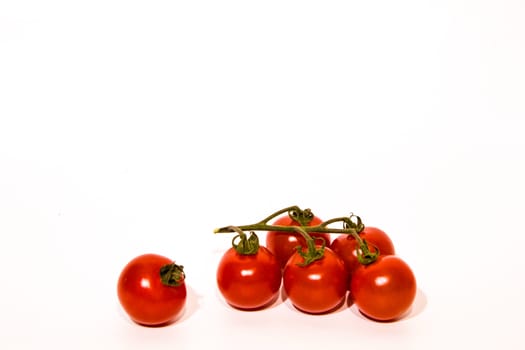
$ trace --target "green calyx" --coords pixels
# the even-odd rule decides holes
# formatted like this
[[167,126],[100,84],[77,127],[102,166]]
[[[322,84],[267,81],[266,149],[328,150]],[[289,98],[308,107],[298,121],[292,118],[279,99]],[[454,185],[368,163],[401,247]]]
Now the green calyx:
[[258,236],[252,231],[248,237],[242,230],[237,227],[231,226],[231,229],[238,233],[232,240],[232,246],[239,254],[244,255],[253,255],[257,253],[260,247],[259,240]]
[[348,217],[343,220],[343,226],[345,230],[353,230],[350,234],[358,243],[358,248],[356,248],[357,258],[360,264],[367,265],[372,263],[378,259],[379,255],[379,248],[373,245],[374,251],[372,252],[369,247],[369,243],[367,242],[359,236],[359,233],[363,231],[365,227],[360,217],[355,215],[352,212]]
[[320,247],[316,247],[315,244],[313,248],[308,247],[304,252],[302,246],[295,247],[299,255],[303,258],[303,262],[296,265],[301,266],[307,266],[314,262],[315,261],[322,259],[324,256],[325,244],[323,243],[324,244]]
[[314,262],[323,258],[324,256],[324,252],[326,244],[325,240],[321,237],[318,238],[322,243],[320,247],[316,246],[315,241],[302,227],[294,227],[296,231],[302,235],[305,240],[307,244],[306,250],[303,250],[303,247],[301,246],[296,247],[297,252],[303,259],[302,263],[296,264],[299,266],[307,266]]
[[365,227],[360,217],[352,213],[343,221],[343,225],[344,229],[352,229],[356,231],[356,233],[359,233],[363,231]]
[[378,247],[374,245],[371,245],[374,247],[374,251],[372,252],[369,247],[369,243],[365,240],[361,238],[358,242],[359,244],[359,248],[357,248],[357,258],[360,264],[364,265],[368,265],[372,263],[377,260],[380,254]]
[[168,264],[161,267],[160,272],[161,281],[164,285],[169,286],[176,287],[181,285],[185,278],[185,274],[183,270],[183,265],[178,265],[173,262],[173,263]]
[[308,226],[314,217],[314,215],[310,209],[306,209],[302,210],[300,208],[296,207],[292,207],[288,212],[289,217],[293,220],[297,222],[302,226]]

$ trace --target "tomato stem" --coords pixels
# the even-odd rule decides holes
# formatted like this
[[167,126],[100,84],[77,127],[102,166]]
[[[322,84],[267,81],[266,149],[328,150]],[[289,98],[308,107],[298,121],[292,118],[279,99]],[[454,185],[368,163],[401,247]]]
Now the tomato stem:
[[[331,227],[327,227],[328,224],[332,224],[336,222],[343,222],[350,221],[345,217],[332,219],[315,226],[301,226],[308,233],[314,232],[319,233],[348,234],[350,234],[355,237],[364,227],[364,225],[358,229],[354,227],[348,227],[341,229]],[[261,222],[260,223],[245,225],[235,226],[238,228],[245,231],[273,231],[294,232],[296,226],[273,225]],[[232,228],[232,226],[227,226],[214,229],[214,233],[228,233],[235,232]]]
[[[357,239],[358,233],[364,229],[364,226],[359,216],[352,214],[347,217],[338,217],[325,221],[318,225],[314,226],[308,226],[308,225],[314,216],[310,209],[303,210],[296,206],[290,206],[277,211],[260,221],[254,224],[237,226],[227,226],[214,229],[214,233],[227,233],[236,232],[234,227],[244,231],[279,231],[294,232],[295,230],[293,226],[285,226],[269,224],[269,221],[278,216],[287,212],[291,219],[297,221],[307,233],[314,232],[323,233],[346,234],[351,234]],[[339,229],[327,226],[337,222],[343,222],[343,229]]]
[[[293,228],[298,226],[288,226],[276,225],[262,224],[259,223],[255,224],[236,226],[240,229],[246,231],[272,231],[293,232],[296,230]],[[323,233],[346,234],[357,234],[357,231],[353,228],[348,228],[340,229],[322,226],[324,224],[320,224],[315,226],[303,226],[302,228],[308,233],[314,232]],[[236,232],[231,229],[231,226],[227,226],[214,229],[214,233],[227,233]]]
[[320,237],[316,238],[322,241],[322,245],[318,248],[315,243],[315,239],[310,236],[304,229],[304,227],[297,226],[293,226],[295,231],[302,235],[306,242],[307,246],[306,252],[304,251],[301,245],[297,246],[296,249],[299,255],[303,256],[303,263],[297,264],[300,266],[306,266],[317,260],[323,259],[324,255],[324,251],[326,243],[324,238]]
[[314,217],[314,215],[310,209],[308,208],[304,210],[302,210],[298,208],[297,210],[289,210],[288,213],[289,217],[293,220],[297,222],[302,226],[308,226]]
[[369,248],[369,243],[359,237],[358,244],[357,255],[357,259],[361,265],[367,265],[372,263],[378,259],[380,253],[379,250],[377,246],[373,245],[374,249],[373,253]]
[[294,212],[302,212],[302,211],[299,207],[294,205],[294,206],[287,207],[277,211],[272,214],[264,219],[258,222],[257,224],[268,224],[269,221],[278,216],[287,212],[288,212],[289,216],[293,218],[291,214],[289,213]]
[[[374,251],[370,250],[367,242],[358,235],[365,227],[360,217],[352,213],[347,217],[338,217],[327,220],[315,226],[307,226],[314,216],[310,209],[303,210],[296,206],[290,206],[277,211],[264,219],[254,224],[237,226],[228,226],[214,229],[214,233],[221,233],[236,232],[239,234],[233,238],[232,243],[233,247],[241,254],[255,254],[259,247],[259,243],[258,238],[253,231],[275,231],[298,232],[306,239],[308,252],[304,253],[300,249],[299,252],[305,259],[305,265],[322,258],[326,242],[323,241],[322,249],[317,249],[313,238],[308,234],[313,232],[318,233],[345,234],[350,235],[358,242],[357,257],[359,262],[365,265],[374,262],[379,257],[379,249],[374,246]],[[272,225],[267,222],[284,213],[288,213],[289,217],[297,222],[302,226],[292,226]],[[329,225],[339,222],[343,222],[343,229],[329,227]],[[243,231],[252,231],[248,238]],[[236,239],[240,239],[238,244],[234,243]]]
[[282,214],[287,213],[291,219],[297,222],[302,226],[307,226],[315,216],[309,208],[303,210],[296,206],[290,206],[277,211],[264,219],[258,222],[257,224],[268,224],[269,221],[278,216]]
[[[232,239],[232,246],[239,254],[244,255],[253,255],[257,253],[260,247],[259,242],[258,236],[252,231],[248,237],[243,230],[235,226],[228,227],[235,232],[239,233]],[[235,242],[238,240],[238,243]]]

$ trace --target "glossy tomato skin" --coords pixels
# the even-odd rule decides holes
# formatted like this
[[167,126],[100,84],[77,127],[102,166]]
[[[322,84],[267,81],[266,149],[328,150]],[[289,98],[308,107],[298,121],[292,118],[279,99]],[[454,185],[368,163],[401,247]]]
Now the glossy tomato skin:
[[278,296],[282,279],[282,274],[278,261],[270,251],[264,246],[260,246],[256,254],[244,255],[239,253],[233,248],[228,249],[220,260],[217,271],[216,277],[219,290],[228,304],[236,308],[244,310],[254,310],[263,308],[276,300]]
[[396,256],[392,255],[388,256],[381,256],[374,262],[368,265],[363,265],[357,269],[352,277],[350,285],[350,293],[354,302],[362,313],[372,319],[380,321],[391,321],[401,318],[410,308],[415,298],[417,287],[415,277],[410,267],[403,260]]
[[117,287],[118,297],[123,308],[133,321],[139,324],[147,326],[159,326],[170,323],[178,319],[183,312],[186,301],[187,294],[185,282],[182,280],[178,286],[166,286],[161,282],[160,273],[160,268],[174,262],[164,256],[153,254],[144,254],[133,259],[126,265],[120,274]]
[[[306,240],[298,233],[294,232],[272,231],[268,231],[266,235],[266,246],[275,256],[279,262],[281,268],[284,268],[288,260],[295,252],[298,245],[306,247]],[[299,226],[301,225],[287,215],[279,218],[272,225],[287,226]],[[331,237],[329,233],[309,233],[312,238],[321,238],[325,240],[326,247],[330,245]],[[314,215],[308,226],[316,226],[322,223],[322,220]]]
[[303,261],[303,257],[297,252],[289,259],[284,269],[283,276],[283,286],[288,297],[293,305],[302,312],[313,314],[321,314],[330,312],[342,304],[345,299],[347,288],[346,274],[344,262],[329,248],[325,248],[323,258],[315,261],[306,266],[299,266]]
[[[340,256],[345,263],[350,279],[356,269],[361,266],[361,265],[357,258],[357,252],[358,244],[352,235],[342,234],[336,237],[331,243],[330,248]],[[383,231],[375,227],[370,227],[366,226],[358,235],[369,243],[369,249],[373,252],[375,252],[374,245],[379,249],[380,255],[395,255],[395,250],[394,246],[388,235]]]

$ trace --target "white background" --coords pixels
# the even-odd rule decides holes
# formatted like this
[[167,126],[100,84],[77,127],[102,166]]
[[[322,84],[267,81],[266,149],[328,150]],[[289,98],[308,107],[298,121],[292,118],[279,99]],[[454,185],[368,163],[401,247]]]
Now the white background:
[[[519,0],[477,1],[458,0],[338,1],[45,1],[3,0],[0,11],[0,349],[171,349],[366,348],[370,349],[523,348],[525,303],[523,210],[525,206],[525,3]],[[326,219],[355,212],[366,224],[383,228],[394,241],[398,254],[414,268],[419,288],[415,305],[408,317],[395,323],[375,323],[360,316],[353,306],[321,317],[301,314],[282,298],[270,308],[253,313],[229,309],[217,291],[214,277],[219,258],[230,245],[231,235],[213,235],[215,226],[250,224],[281,208],[296,204]],[[134,256],[149,252],[166,255],[185,266],[189,291],[187,310],[180,321],[165,328],[144,328],[131,323],[118,304],[115,285],[121,268]]]

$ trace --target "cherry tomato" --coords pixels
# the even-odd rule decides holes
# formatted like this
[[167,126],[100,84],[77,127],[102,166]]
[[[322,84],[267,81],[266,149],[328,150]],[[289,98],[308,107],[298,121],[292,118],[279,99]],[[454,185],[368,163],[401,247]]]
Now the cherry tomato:
[[330,248],[324,247],[324,257],[305,266],[300,266],[305,260],[298,252],[294,253],[285,266],[283,274],[283,285],[287,295],[293,305],[298,309],[306,313],[317,314],[326,313],[332,311],[343,303],[345,299],[347,288],[346,274],[344,262]]
[[[306,241],[299,233],[295,232],[272,231],[268,231],[266,235],[266,246],[276,257],[282,269],[284,268],[288,260],[295,252],[297,246],[306,247]],[[278,218],[272,225],[287,226],[300,226],[300,223],[292,219],[289,215]],[[327,247],[330,243],[331,237],[329,233],[309,233],[312,238],[316,239],[323,238]],[[315,226],[321,224],[322,220],[318,217],[314,216],[307,226]]]
[[[348,234],[341,234],[332,241],[330,248],[340,256],[345,263],[350,278],[356,269],[361,266],[361,265],[357,258],[357,253],[358,243],[352,235]],[[381,255],[394,255],[395,253],[394,245],[388,235],[383,231],[377,228],[366,226],[359,234],[360,237],[367,242],[371,252],[376,252],[374,246],[378,248]]]
[[263,308],[276,300],[278,296],[281,284],[282,276],[281,270],[278,261],[270,251],[264,246],[259,246],[256,254],[242,254],[236,251],[233,247],[227,250],[221,259],[219,263],[216,276],[219,290],[227,302],[232,306],[239,309],[250,310]]
[[183,267],[175,264],[166,257],[154,254],[144,254],[131,260],[123,269],[118,280],[117,290],[119,300],[123,308],[133,321],[139,324],[147,326],[161,326],[172,322],[179,318],[183,312],[186,301],[187,293],[184,278]]
[[374,262],[368,265],[363,265],[356,269],[352,277],[350,285],[350,293],[354,302],[362,313],[372,319],[383,321],[389,321],[397,319],[403,316],[410,308],[415,298],[416,292],[416,279],[409,265],[397,256],[391,255],[387,256],[381,256]]

